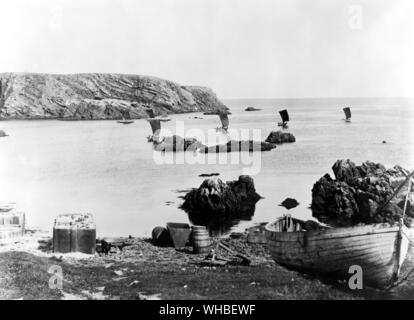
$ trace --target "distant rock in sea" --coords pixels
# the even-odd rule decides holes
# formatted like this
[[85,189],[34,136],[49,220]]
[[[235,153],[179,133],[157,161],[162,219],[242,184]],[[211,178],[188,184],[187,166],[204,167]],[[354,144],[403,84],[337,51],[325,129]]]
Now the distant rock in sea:
[[165,137],[161,143],[154,143],[154,150],[158,151],[169,152],[191,151],[195,151],[199,149],[204,149],[206,146],[194,138],[184,138],[180,136],[174,135],[172,136]]
[[218,176],[221,174],[219,173],[210,173],[208,174],[200,174],[199,177],[207,177]]
[[65,75],[49,74],[15,73],[0,73],[0,119],[43,119],[88,120],[121,119],[126,110],[132,119],[147,118],[146,110],[148,106],[154,109],[156,115],[190,112],[218,112],[227,110],[226,106],[220,101],[212,90],[208,88],[195,86],[184,86],[170,81],[148,76],[113,74],[69,74]]
[[[172,136],[164,137],[160,143],[154,143],[154,150],[164,152],[196,151],[203,153],[239,152],[248,151],[246,152],[261,151],[268,151],[277,147],[272,143],[249,140],[245,141],[238,141],[232,140],[224,144],[211,146],[207,146],[202,143],[194,138],[184,138],[180,136],[174,135]],[[148,142],[154,142],[154,139],[150,136],[148,138]]]
[[248,107],[244,109],[246,110],[244,111],[260,111],[262,110],[254,107]]
[[265,141],[270,143],[279,144],[288,143],[292,143],[296,141],[296,139],[293,134],[279,130],[280,131],[272,131],[269,135]]
[[269,151],[277,147],[274,144],[266,142],[260,141],[255,141],[251,140],[241,141],[231,140],[225,144],[217,145],[206,147],[204,149],[200,149],[200,152],[205,153],[210,153],[233,152],[237,152],[246,151],[250,152],[255,151]]
[[5,131],[1,130],[0,131],[0,137],[6,137],[7,135]]

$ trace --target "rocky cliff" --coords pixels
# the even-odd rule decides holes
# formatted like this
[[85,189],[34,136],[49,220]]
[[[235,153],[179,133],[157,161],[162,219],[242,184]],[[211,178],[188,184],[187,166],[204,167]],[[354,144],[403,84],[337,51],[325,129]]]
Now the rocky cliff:
[[195,112],[200,111],[207,112],[227,109],[210,88],[191,86],[183,86],[167,80],[146,76],[111,74],[76,74],[64,75],[4,73],[0,75],[0,119],[51,119],[55,118],[72,120],[83,119],[120,119],[124,111],[129,111],[131,118],[147,118],[145,107],[152,107],[157,115],[162,115],[173,113]]

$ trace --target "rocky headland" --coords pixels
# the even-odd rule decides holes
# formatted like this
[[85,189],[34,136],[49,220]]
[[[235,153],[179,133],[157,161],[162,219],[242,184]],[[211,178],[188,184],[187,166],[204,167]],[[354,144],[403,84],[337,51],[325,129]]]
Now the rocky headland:
[[183,86],[174,82],[153,77],[147,76],[115,74],[69,74],[65,75],[49,74],[3,73],[0,76],[0,119],[53,119],[76,120],[94,120],[121,119],[125,112],[129,112],[131,119],[147,118],[146,108],[151,107],[157,116],[175,113],[196,112],[219,112],[227,109],[210,88],[195,86]]

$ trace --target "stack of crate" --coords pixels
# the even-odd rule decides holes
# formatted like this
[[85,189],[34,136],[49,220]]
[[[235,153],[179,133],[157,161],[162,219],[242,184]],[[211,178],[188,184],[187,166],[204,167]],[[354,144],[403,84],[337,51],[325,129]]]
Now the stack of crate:
[[0,244],[7,243],[15,240],[23,236],[25,231],[25,214],[22,212],[15,212],[12,210],[5,212],[0,212]]

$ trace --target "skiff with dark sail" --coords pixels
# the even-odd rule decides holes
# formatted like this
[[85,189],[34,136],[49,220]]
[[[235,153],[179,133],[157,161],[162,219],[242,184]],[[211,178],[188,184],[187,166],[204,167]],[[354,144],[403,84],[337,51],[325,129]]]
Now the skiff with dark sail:
[[282,122],[280,122],[279,121],[278,126],[282,126],[284,128],[288,128],[287,122],[288,124],[289,120],[289,115],[287,110],[285,109],[279,111],[280,117],[281,115]]
[[229,125],[229,121],[228,114],[220,111],[219,116],[222,126],[221,128],[217,128],[224,131],[227,132]]
[[345,120],[346,122],[350,122],[351,120],[351,112],[350,107],[346,107],[344,108],[343,109],[343,110],[345,114],[346,119]]
[[155,116],[154,110],[151,108],[144,109],[147,113],[149,117],[147,120],[150,124],[152,130],[152,134],[148,138],[148,142],[159,143],[160,143],[164,140],[160,137],[161,127],[161,122],[166,122],[171,121],[171,119],[165,118],[166,119],[161,119]]

